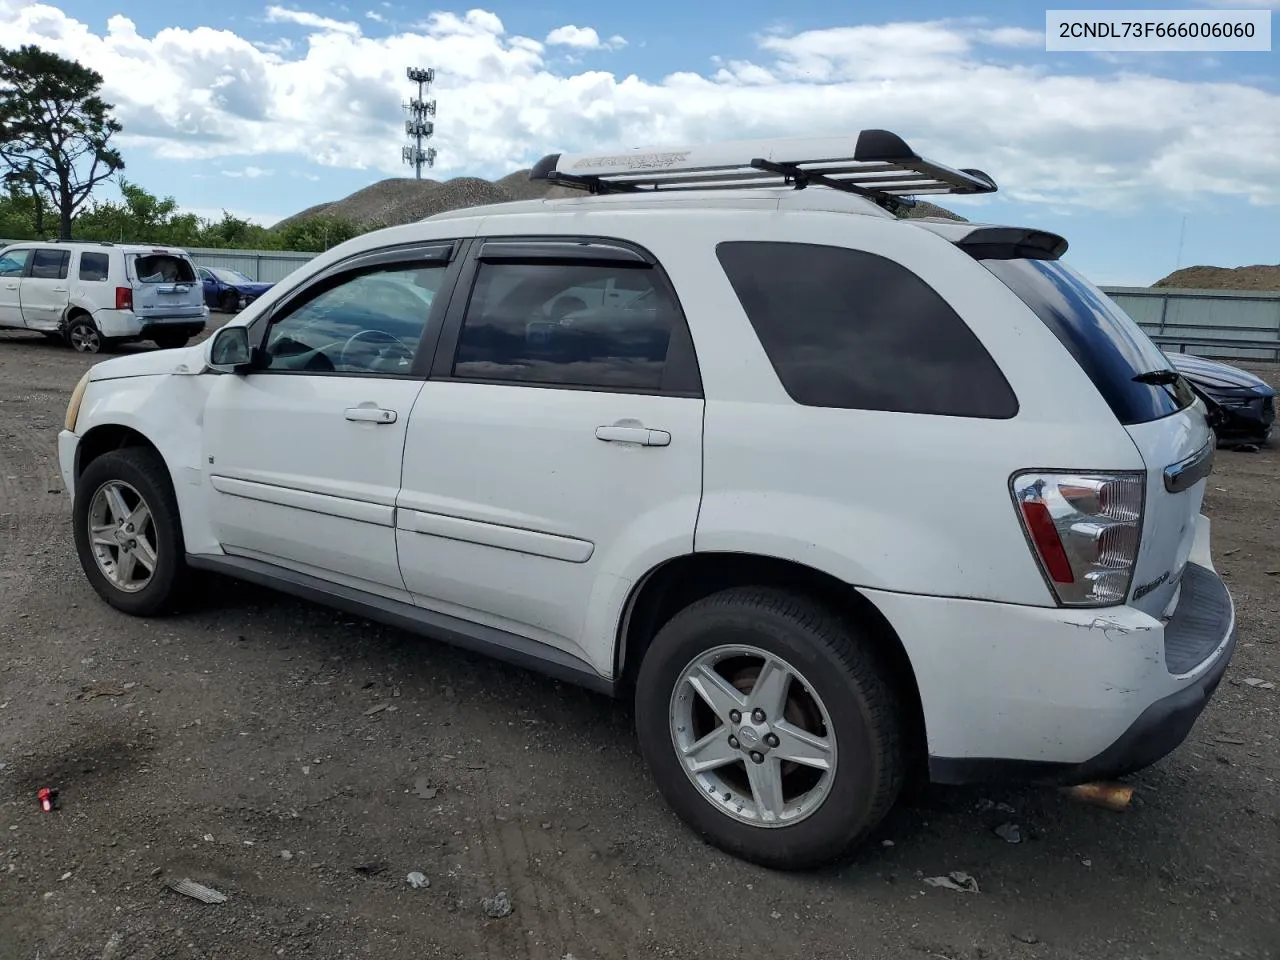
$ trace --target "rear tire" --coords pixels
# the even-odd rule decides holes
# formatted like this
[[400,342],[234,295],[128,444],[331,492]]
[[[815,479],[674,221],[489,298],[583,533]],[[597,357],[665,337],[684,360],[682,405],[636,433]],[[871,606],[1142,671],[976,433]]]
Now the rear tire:
[[106,340],[96,326],[91,317],[86,314],[77,314],[68,320],[66,330],[66,343],[78,352],[89,354],[98,354],[106,348]]
[[151,616],[171,610],[185,593],[188,577],[179,509],[167,468],[157,452],[143,447],[130,447],[103,454],[87,466],[76,483],[73,511],[74,540],[81,566],[94,589],[109,605],[135,616]]
[[[646,653],[636,682],[636,719],[640,748],[665,798],[682,819],[709,842],[745,860],[777,869],[805,869],[844,859],[884,818],[901,792],[906,766],[902,716],[898,698],[868,638],[850,620],[803,596],[771,587],[733,588],[700,600],[678,613],[659,632]],[[702,668],[713,661],[711,668],[726,684],[717,710],[702,691],[718,685]],[[754,712],[753,705],[783,704],[779,710]],[[750,691],[736,709],[734,691]],[[760,682],[773,671],[780,685]]]
[[158,334],[153,339],[157,346],[161,349],[174,349],[186,346],[190,339],[190,336],[185,334]]

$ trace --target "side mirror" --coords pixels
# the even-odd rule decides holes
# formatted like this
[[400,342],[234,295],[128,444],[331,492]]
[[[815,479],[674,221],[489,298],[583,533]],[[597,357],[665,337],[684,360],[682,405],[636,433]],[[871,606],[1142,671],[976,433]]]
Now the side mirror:
[[221,372],[243,374],[251,368],[252,353],[247,326],[237,326],[222,327],[213,337],[209,355],[209,365],[211,369]]

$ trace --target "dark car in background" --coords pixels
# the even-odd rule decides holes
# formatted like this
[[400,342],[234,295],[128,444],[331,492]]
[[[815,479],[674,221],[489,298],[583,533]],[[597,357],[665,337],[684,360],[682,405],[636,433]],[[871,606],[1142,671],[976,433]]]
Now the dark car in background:
[[1195,393],[1204,400],[1220,443],[1230,446],[1250,446],[1265,444],[1272,431],[1276,415],[1275,403],[1276,391],[1265,380],[1246,371],[1222,362],[1184,353],[1170,352],[1168,356],[1175,369],[1190,383]]
[[255,281],[239,271],[225,268],[204,267],[200,266],[197,271],[203,283],[205,303],[211,308],[230,313],[239,312],[271,288],[274,284]]

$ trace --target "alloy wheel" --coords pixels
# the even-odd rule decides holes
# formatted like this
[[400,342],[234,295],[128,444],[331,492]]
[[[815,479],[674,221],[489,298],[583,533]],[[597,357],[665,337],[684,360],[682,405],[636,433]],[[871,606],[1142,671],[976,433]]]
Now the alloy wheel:
[[124,481],[112,480],[101,485],[91,499],[87,520],[90,546],[99,570],[115,588],[127,593],[135,593],[145,588],[151,581],[157,566],[157,538],[151,510],[137,489]]
[[705,799],[734,819],[761,827],[784,827],[800,822],[817,811],[831,790],[837,759],[836,741],[829,713],[811,684],[787,660],[752,645],[721,645],[700,654],[683,669],[672,693],[669,709],[671,739],[685,771]]

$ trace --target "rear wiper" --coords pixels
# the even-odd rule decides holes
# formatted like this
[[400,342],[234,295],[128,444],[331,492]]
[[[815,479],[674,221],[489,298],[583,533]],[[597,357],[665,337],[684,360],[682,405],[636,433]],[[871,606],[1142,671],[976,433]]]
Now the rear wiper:
[[1145,384],[1163,386],[1176,384],[1179,380],[1181,375],[1175,370],[1154,370],[1139,374],[1133,377],[1133,381]]

